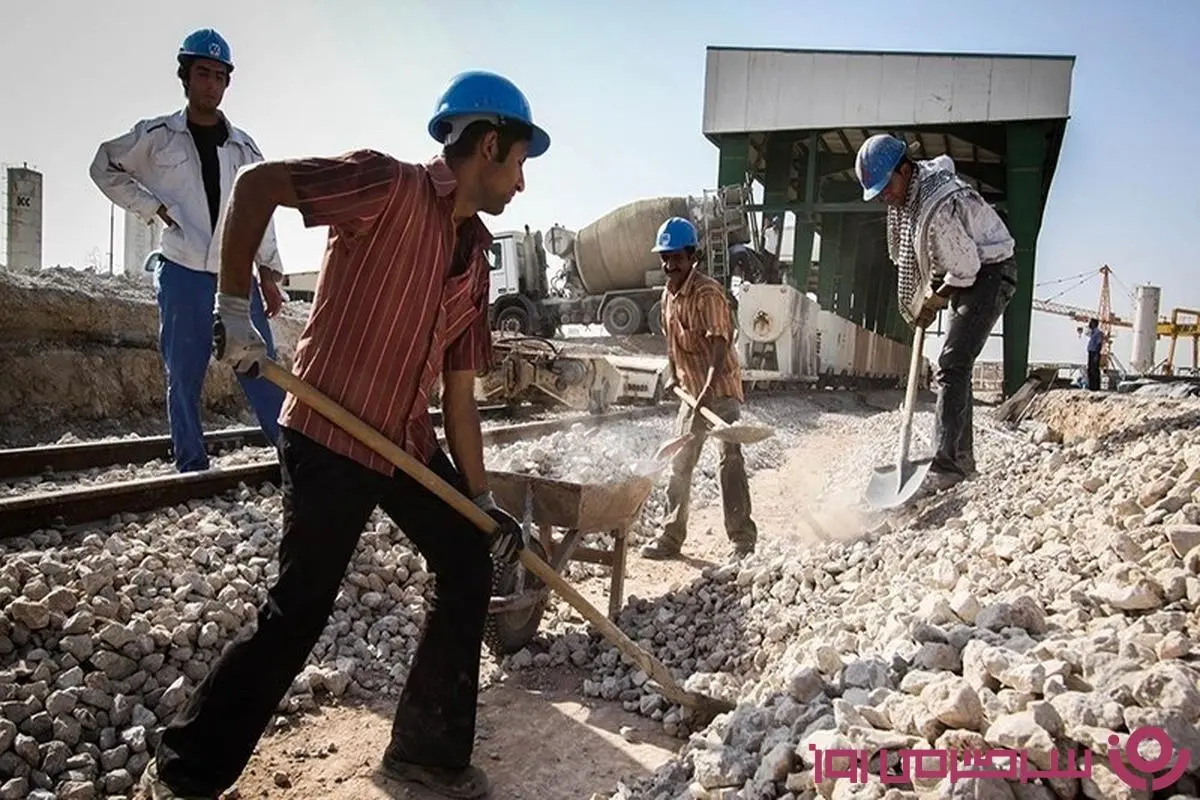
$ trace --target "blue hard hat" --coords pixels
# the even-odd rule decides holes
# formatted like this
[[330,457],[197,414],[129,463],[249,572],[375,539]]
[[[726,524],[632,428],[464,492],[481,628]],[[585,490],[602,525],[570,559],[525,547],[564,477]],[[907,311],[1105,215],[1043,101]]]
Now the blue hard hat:
[[205,28],[193,32],[185,38],[179,49],[177,58],[181,61],[186,57],[196,57],[212,59],[226,64],[231,72],[234,68],[229,45],[221,35],[211,28]]
[[660,253],[681,250],[688,247],[696,247],[698,243],[697,231],[694,225],[687,219],[680,217],[673,217],[665,221],[659,229],[656,238],[656,243],[651,252]]
[[454,127],[448,124],[455,118],[480,118],[495,117],[500,124],[505,120],[516,120],[533,127],[533,135],[528,148],[528,158],[535,158],[545,153],[550,145],[550,136],[534,123],[530,105],[524,94],[508,79],[491,72],[475,70],[461,73],[452,78],[449,86],[439,98],[428,126],[429,133],[436,141],[445,144]]
[[856,175],[863,188],[863,200],[870,200],[876,197],[887,184],[894,170],[906,153],[907,144],[902,140],[888,134],[877,134],[866,139],[858,151],[855,166]]

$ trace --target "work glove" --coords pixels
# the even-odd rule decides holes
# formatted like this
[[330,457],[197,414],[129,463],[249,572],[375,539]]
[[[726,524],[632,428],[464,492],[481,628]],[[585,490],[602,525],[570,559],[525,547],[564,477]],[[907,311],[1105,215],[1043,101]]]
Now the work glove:
[[492,492],[488,491],[472,499],[476,506],[485,512],[499,525],[492,537],[490,548],[494,561],[500,564],[512,565],[518,560],[520,552],[525,546],[523,531],[519,522],[496,504]]
[[267,357],[266,341],[252,324],[250,313],[250,299],[223,292],[217,294],[213,325],[213,354],[216,359],[230,364],[238,375],[258,376]]
[[915,321],[916,326],[923,328],[927,328],[933,321],[940,310],[948,305],[948,298],[944,295],[938,292],[933,292],[930,297],[926,298],[925,302]]

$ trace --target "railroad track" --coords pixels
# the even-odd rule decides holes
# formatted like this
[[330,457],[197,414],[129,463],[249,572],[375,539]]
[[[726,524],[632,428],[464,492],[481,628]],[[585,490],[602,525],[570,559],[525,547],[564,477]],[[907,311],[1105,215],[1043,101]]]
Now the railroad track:
[[[145,512],[219,494],[243,485],[250,487],[280,482],[280,469],[277,459],[273,457],[254,463],[183,474],[176,473],[135,480],[107,483],[96,486],[0,499],[0,539],[25,535],[44,529],[64,529],[71,526],[107,519],[117,514]],[[483,445],[502,445],[567,429],[578,423],[588,427],[652,416],[675,410],[673,405],[646,406],[599,415],[585,414],[487,429],[483,431]]]
[[[0,450],[0,481],[48,473],[61,473],[117,465],[143,463],[171,457],[171,440],[169,436],[154,436],[35,447],[6,449]],[[205,445],[210,455],[232,449],[269,446],[266,438],[259,427],[240,427],[204,434]],[[490,420],[512,414],[508,405],[480,406],[480,416]],[[430,411],[435,426],[441,425],[441,411]]]

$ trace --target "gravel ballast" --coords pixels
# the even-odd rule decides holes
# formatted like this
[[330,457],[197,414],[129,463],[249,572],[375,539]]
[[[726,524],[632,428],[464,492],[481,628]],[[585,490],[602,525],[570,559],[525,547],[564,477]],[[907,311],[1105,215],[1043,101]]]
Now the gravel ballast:
[[[1131,418],[1137,437],[1074,438],[1066,447],[1053,427],[1034,421],[1027,437],[984,436],[989,461],[979,478],[925,504],[923,512],[877,522],[859,539],[791,553],[765,553],[738,564],[712,569],[686,590],[651,601],[631,602],[619,620],[623,629],[675,669],[687,687],[735,700],[739,707],[701,730],[690,730],[688,713],[669,705],[638,672],[631,672],[607,645],[591,637],[593,690],[663,722],[666,730],[688,738],[680,755],[647,779],[621,786],[607,798],[726,800],[842,798],[1150,798],[1122,779],[1109,760],[1110,748],[1125,748],[1132,733],[1150,725],[1165,731],[1176,753],[1155,774],[1164,774],[1186,748],[1192,758],[1154,797],[1195,797],[1200,783],[1200,612],[1200,443],[1190,422],[1199,406],[1182,404],[1172,413]],[[901,778],[900,749],[986,749],[1020,750],[1042,771],[1092,753],[1087,777],[1016,780],[939,777],[935,762],[926,759],[927,777]],[[818,774],[818,753],[854,749],[870,764],[866,780]],[[872,462],[887,463],[884,454],[850,456],[858,475]],[[894,414],[869,419],[885,443]],[[1142,741],[1141,756],[1158,756],[1157,744]],[[1110,416],[1123,398],[1090,412]]]
[[[1122,746],[1139,726],[1157,725],[1194,754],[1185,774],[1164,797],[1196,795],[1199,758],[1200,442],[1180,421],[1195,410],[1185,407],[1124,441],[1118,434],[1062,444],[1053,427],[1032,419],[1020,436],[978,431],[980,477],[912,512],[886,519],[853,507],[856,536],[806,548],[767,538],[751,558],[707,569],[691,584],[652,599],[631,598],[617,621],[628,634],[663,660],[688,687],[737,701],[738,709],[702,728],[596,634],[549,614],[535,643],[498,665],[485,653],[484,684],[511,670],[570,663],[588,670],[584,694],[619,702],[680,738],[681,754],[648,778],[614,786],[609,798],[955,798],[1141,798],[1107,766],[1109,736]],[[274,574],[280,522],[280,495],[267,485],[150,514],[129,515],[67,537],[52,531],[0,542],[0,798],[129,798],[167,721],[231,639],[252,622]],[[378,512],[367,526],[320,642],[283,702],[273,728],[294,724],[296,713],[329,703],[397,696],[417,641],[434,580],[400,531]],[[783,467],[789,452],[818,436],[858,441],[825,467],[826,482],[811,508],[820,515],[840,510],[893,455],[898,413],[871,413],[844,399],[753,398],[744,418],[777,426],[776,437],[746,450],[750,472]],[[630,452],[647,455],[673,433],[673,417],[668,415],[602,428],[583,438],[578,431],[487,450],[488,468],[528,471],[568,480],[618,479]],[[1044,769],[1051,754],[1094,750],[1091,777],[1026,783],[999,780],[880,782],[879,752],[896,768],[900,748],[1022,748]],[[814,750],[866,749],[871,763],[868,786],[814,773]],[[716,447],[709,444],[697,469],[692,503],[717,502]],[[634,538],[653,534],[663,499],[663,480],[651,495]],[[929,413],[921,413],[916,434],[927,436]]]

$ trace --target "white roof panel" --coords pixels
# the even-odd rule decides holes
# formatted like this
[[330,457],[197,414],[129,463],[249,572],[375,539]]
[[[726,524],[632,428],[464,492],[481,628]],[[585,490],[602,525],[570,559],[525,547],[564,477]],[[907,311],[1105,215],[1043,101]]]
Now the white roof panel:
[[703,131],[707,134],[856,127],[869,128],[1067,118],[1074,56],[1031,56],[807,51],[709,47],[707,53]]

